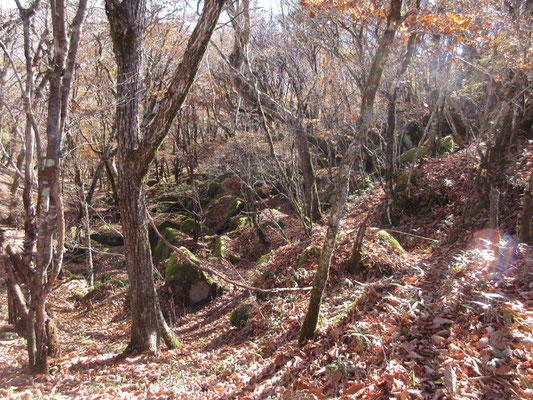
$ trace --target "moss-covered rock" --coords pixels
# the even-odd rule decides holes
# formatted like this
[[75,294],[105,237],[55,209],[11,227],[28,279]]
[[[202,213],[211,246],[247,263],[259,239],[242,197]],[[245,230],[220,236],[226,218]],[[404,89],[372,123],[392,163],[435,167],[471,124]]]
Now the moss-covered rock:
[[[185,218],[180,224],[180,231],[190,236],[192,236],[194,233],[195,226],[195,222],[193,218]],[[200,225],[198,228],[201,229]]]
[[[399,156],[399,162],[402,164],[408,164],[412,163],[417,151],[417,147],[410,149]],[[418,156],[419,158],[423,158],[427,156],[428,152],[428,150],[426,146],[420,146],[420,151]]]
[[208,197],[213,198],[224,191],[223,190],[221,183],[214,181],[212,182],[210,182],[207,192]]
[[455,142],[453,138],[454,137],[450,135],[443,138],[442,139],[439,144],[439,153],[442,154],[452,153],[454,151],[455,147]]
[[424,132],[418,121],[409,121],[411,122],[407,123],[404,129],[404,133],[408,138],[411,144],[416,147],[422,137]]
[[244,206],[244,203],[238,198],[232,195],[227,195],[218,198],[209,205],[206,215],[206,223],[208,227],[213,229],[216,233],[220,234],[228,229],[230,220],[237,215],[238,215]]
[[[400,193],[406,190],[409,172],[407,172],[400,174],[396,179],[396,183],[394,187],[395,194],[396,193]],[[411,180],[411,184],[415,187],[417,187],[419,181],[423,176],[424,174],[422,170],[415,170],[412,175]]]
[[255,266],[258,267],[263,264],[269,261],[270,257],[270,255],[269,254],[265,254],[261,256],[256,263]]
[[239,257],[235,255],[230,253],[228,256],[228,260],[233,264],[236,264],[240,262],[240,257]]
[[[168,262],[165,271],[165,285],[172,295],[175,303],[187,305],[203,304],[215,298],[218,292],[218,286],[205,272],[198,269],[192,264],[181,262],[174,252]],[[180,246],[180,250],[184,251],[195,264],[200,265],[198,259],[186,248]]]
[[230,219],[228,229],[228,231],[233,231],[240,227],[251,225],[248,217],[237,216]]
[[[162,234],[164,232],[166,228],[172,228],[178,230],[180,229],[180,223],[174,221],[168,220],[161,222],[157,227],[158,231]],[[149,236],[150,246],[153,254],[155,248],[159,241],[159,239],[152,226],[149,226]]]
[[224,235],[220,235],[216,240],[214,254],[213,252],[214,257],[222,258],[226,258],[226,254],[227,244],[226,243],[228,239],[228,237]]
[[261,224],[261,227],[264,228],[268,226],[274,229],[279,229],[279,228],[283,229],[285,228],[285,224],[280,220],[275,221],[273,220],[267,220]]
[[305,248],[300,255],[299,259],[298,260],[298,266],[302,265],[311,257],[317,258],[320,257],[321,249],[317,246],[312,245]]
[[236,309],[230,314],[230,325],[240,329],[244,328],[246,324],[250,317],[249,312],[251,307],[248,303],[240,306]]
[[[172,252],[172,250],[160,240],[155,247],[152,253],[153,260],[156,262],[160,262],[169,258]],[[162,232],[162,236],[171,244],[176,245],[179,243],[179,237],[175,229],[168,227]]]
[[91,240],[96,242],[105,246],[124,246],[124,240],[122,236],[118,233],[112,230],[105,232],[99,232],[91,234]]
[[380,230],[375,234],[379,237],[385,240],[391,244],[394,248],[399,250],[403,250],[402,246],[399,243],[395,238],[386,231],[384,230]]

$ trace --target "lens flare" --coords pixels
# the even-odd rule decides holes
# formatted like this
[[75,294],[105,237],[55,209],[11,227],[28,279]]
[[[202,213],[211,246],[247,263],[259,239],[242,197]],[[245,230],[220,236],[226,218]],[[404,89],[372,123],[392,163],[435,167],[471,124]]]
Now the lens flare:
[[496,280],[502,279],[509,270],[513,262],[516,257],[517,243],[508,233],[495,229],[485,229],[476,233],[470,245],[469,250],[475,257],[475,266],[481,271],[488,275],[489,278]]

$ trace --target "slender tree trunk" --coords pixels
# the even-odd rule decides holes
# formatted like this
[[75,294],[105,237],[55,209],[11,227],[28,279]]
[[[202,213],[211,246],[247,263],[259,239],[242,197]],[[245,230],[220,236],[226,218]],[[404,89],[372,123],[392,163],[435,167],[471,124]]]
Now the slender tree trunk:
[[[16,208],[19,203],[19,199],[17,195],[16,196],[19,186],[20,182],[20,178],[18,174],[15,174],[12,185],[10,190],[11,198],[8,220],[10,222],[14,222],[16,218],[15,219],[15,214]],[[23,165],[25,156],[25,149],[23,148],[20,152],[17,158],[16,164],[18,171],[22,170]]]
[[300,121],[297,121],[292,128],[295,133],[299,167],[303,177],[304,194],[306,210],[306,216],[310,218],[313,222],[319,220],[322,216],[320,206],[320,202],[316,182],[314,169],[306,133],[304,128]]
[[298,342],[301,346],[314,337],[319,317],[323,294],[329,276],[330,262],[336,242],[338,228],[343,215],[349,186],[351,168],[356,160],[359,153],[360,142],[370,127],[372,121],[374,101],[390,50],[393,44],[396,31],[401,21],[401,14],[402,0],[391,0],[387,26],[374,57],[366,82],[361,105],[361,110],[356,135],[342,158],[337,177],[335,200],[330,213],[327,232],[323,242],[321,254],[319,258],[316,274],[314,279],[308,309],[300,330]]
[[119,205],[119,197],[117,185],[118,177],[118,173],[116,165],[114,159],[114,157],[110,157],[105,163],[106,170],[109,181],[111,187],[113,200],[115,205]]
[[350,175],[352,166],[356,160],[359,152],[358,144],[353,141],[349,147],[343,157],[338,172],[336,186],[335,202],[330,213],[326,235],[324,239],[315,277],[313,281],[313,287],[310,294],[310,299],[307,312],[299,333],[299,345],[301,346],[314,337],[322,303],[323,294],[329,275],[331,258],[335,247],[339,225],[344,213],[344,209],[349,189]]
[[519,230],[519,241],[523,243],[528,243],[533,244],[533,239],[531,235],[531,227],[533,219],[533,172],[530,172],[529,184],[523,199],[522,212],[520,217]]

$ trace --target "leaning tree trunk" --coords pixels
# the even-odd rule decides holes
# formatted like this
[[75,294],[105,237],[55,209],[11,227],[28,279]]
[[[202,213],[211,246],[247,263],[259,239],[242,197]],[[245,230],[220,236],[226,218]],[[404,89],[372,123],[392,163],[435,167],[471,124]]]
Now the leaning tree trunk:
[[200,19],[190,37],[181,62],[171,80],[157,113],[150,120],[143,124],[143,135],[141,135],[139,119],[139,100],[142,87],[141,74],[146,5],[145,0],[106,0],[106,8],[117,66],[117,106],[115,118],[119,145],[118,160],[120,207],[126,253],[126,262],[130,287],[132,326],[128,350],[139,352],[147,351],[157,353],[161,337],[169,348],[178,346],[178,340],[163,320],[154,285],[153,268],[148,237],[147,212],[144,196],[144,181],[157,150],[166,136],[177,113],[183,104],[191,87],[226,0],[206,0]]
[[361,139],[370,127],[372,121],[373,107],[376,95],[390,50],[393,44],[396,30],[400,24],[402,0],[391,0],[391,4],[387,22],[387,26],[373,60],[365,86],[362,99],[360,115],[356,135],[342,159],[337,176],[335,200],[329,217],[327,233],[324,239],[311,294],[308,309],[300,330],[298,342],[301,346],[314,337],[319,317],[323,294],[329,276],[330,262],[336,242],[338,228],[343,215],[348,192],[351,168],[356,160],[359,153],[359,144]]

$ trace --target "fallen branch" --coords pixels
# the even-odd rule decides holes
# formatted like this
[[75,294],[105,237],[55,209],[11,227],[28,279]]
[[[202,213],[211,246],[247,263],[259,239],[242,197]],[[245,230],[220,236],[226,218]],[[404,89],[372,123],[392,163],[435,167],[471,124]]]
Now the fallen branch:
[[410,233],[392,229],[387,228],[386,230],[391,232],[396,233],[402,234],[414,237],[425,240],[431,241],[436,243],[440,242],[438,240],[431,238],[425,237],[418,235]]
[[[235,286],[256,292],[265,294],[272,293],[288,292],[309,291],[313,288],[311,287],[281,288],[265,289],[252,286],[234,281],[228,278],[219,272],[208,267],[198,265],[188,257],[186,253],[166,240],[158,230],[149,212],[147,211],[148,218],[156,234],[162,242],[176,253],[181,259],[190,264],[195,268],[201,271],[209,273],[218,277],[224,281]],[[224,264],[229,263],[223,259],[218,259]]]
[[0,326],[0,333],[18,333],[18,331],[15,325],[4,325]]

